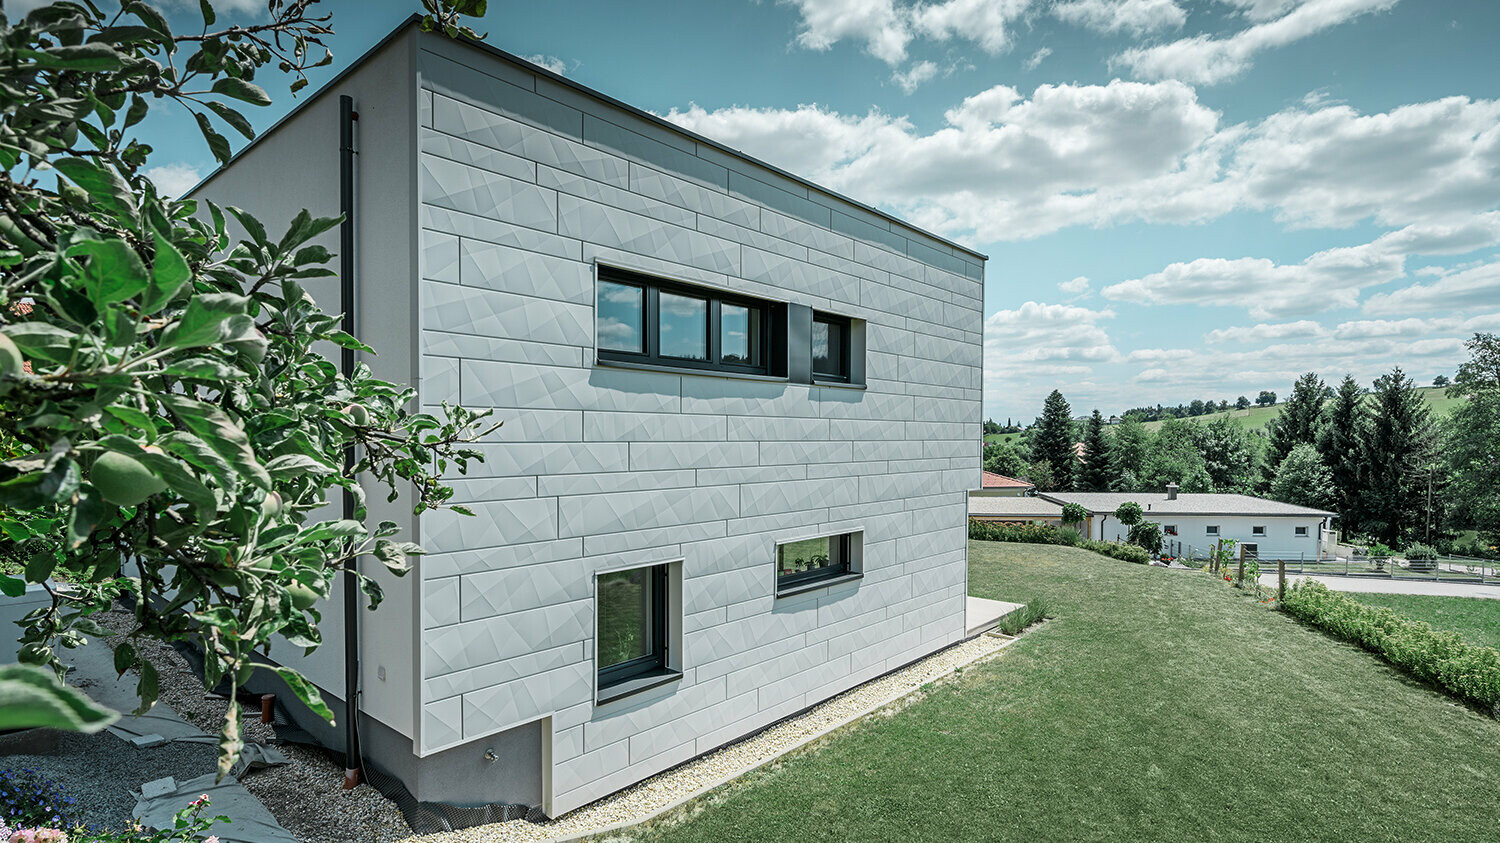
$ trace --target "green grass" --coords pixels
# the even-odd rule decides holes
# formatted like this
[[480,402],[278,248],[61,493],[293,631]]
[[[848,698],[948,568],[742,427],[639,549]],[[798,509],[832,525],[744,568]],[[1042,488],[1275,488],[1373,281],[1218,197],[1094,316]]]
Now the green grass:
[[1412,595],[1350,593],[1350,597],[1367,604],[1390,608],[1412,619],[1426,622],[1435,628],[1459,633],[1474,644],[1500,648],[1500,599]]
[[1030,631],[1003,656],[933,685],[897,712],[868,719],[822,743],[745,777],[630,835],[632,839],[683,841],[978,841],[1109,840],[1493,841],[1500,808],[1500,723],[1400,675],[1373,655],[1335,641],[1203,575],[1126,564],[1073,548],[972,542],[970,592],[980,597],[1045,601],[1054,619]]

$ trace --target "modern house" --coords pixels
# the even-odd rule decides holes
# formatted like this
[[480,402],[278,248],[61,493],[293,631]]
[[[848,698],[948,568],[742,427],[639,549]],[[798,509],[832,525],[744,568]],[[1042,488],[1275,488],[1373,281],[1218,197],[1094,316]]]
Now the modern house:
[[[415,385],[421,407],[495,408],[506,424],[481,446],[488,459],[453,485],[477,518],[441,511],[413,517],[407,499],[390,504],[372,490],[372,519],[391,519],[429,552],[404,579],[377,572],[388,599],[345,634],[343,604],[322,606],[325,644],[308,657],[286,645],[270,655],[306,672],[345,721],[357,723],[364,758],[400,779],[419,801],[539,805],[554,817],[740,737],[966,637],[966,498],[979,479],[984,256],[495,49],[421,32],[409,21],[208,179],[192,195],[246,208],[268,222],[348,211],[355,333],[380,351],[365,361],[382,377]],[[315,280],[308,291],[330,312],[341,309],[339,284]],[[358,683],[357,719],[345,717],[349,681]],[[340,749],[339,730],[319,732]]]
[[1232,539],[1249,554],[1265,559],[1318,559],[1331,532],[1330,522],[1337,514],[1240,494],[1181,493],[1172,484],[1163,492],[1045,492],[1039,498],[1056,504],[1079,503],[1092,514],[1083,527],[1090,538],[1105,540],[1123,540],[1129,531],[1113,514],[1126,501],[1140,504],[1145,518],[1161,524],[1165,539],[1164,552],[1203,559],[1220,539]]
[[981,478],[981,488],[971,492],[971,496],[1000,496],[1017,497],[1027,495],[1035,491],[1035,485],[1027,481],[1006,476],[983,470]]

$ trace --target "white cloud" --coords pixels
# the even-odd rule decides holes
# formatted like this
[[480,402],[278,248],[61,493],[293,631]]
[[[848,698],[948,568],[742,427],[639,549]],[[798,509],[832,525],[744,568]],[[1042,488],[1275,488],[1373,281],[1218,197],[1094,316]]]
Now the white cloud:
[[1365,115],[1343,105],[1315,109],[1293,108],[1272,115],[1248,132],[1224,178],[1238,186],[1244,206],[1274,209],[1282,221],[1303,226],[1341,227],[1369,217],[1387,225],[1402,225],[1442,215],[1492,210],[1500,196],[1500,101],[1450,97],[1434,101],[1404,105],[1387,112]]
[[[1103,287],[1101,293],[1105,298],[1151,304],[1192,304],[1246,307],[1252,317],[1260,319],[1308,314],[1358,304],[1362,290],[1406,277],[1405,260],[1411,254],[1460,254],[1500,243],[1500,213],[1493,212],[1462,219],[1410,225],[1358,246],[1333,248],[1317,252],[1299,264],[1278,264],[1265,258],[1204,258],[1171,264],[1158,272]],[[1373,297],[1365,307],[1368,312],[1399,312],[1401,306],[1430,310],[1442,306],[1428,301],[1468,302],[1490,287],[1471,276]]]
[[1236,326],[1214,330],[1205,335],[1205,340],[1211,343],[1234,343],[1245,344],[1275,340],[1318,337],[1324,336],[1328,333],[1320,323],[1308,320],[1285,323],[1262,323],[1250,326]]
[[155,185],[162,196],[179,197],[197,185],[203,179],[199,168],[183,163],[172,163],[146,169],[145,174]]
[[1073,295],[1078,295],[1083,294],[1089,291],[1091,284],[1090,279],[1086,276],[1077,276],[1076,278],[1061,282],[1057,285],[1060,291]]
[[1053,49],[1044,46],[1040,48],[1029,58],[1023,63],[1026,70],[1030,71],[1034,70],[1048,57],[1053,53]]
[[899,71],[893,74],[892,81],[900,87],[905,93],[910,94],[923,84],[935,78],[939,70],[937,63],[923,60],[915,63],[904,72]]
[[1371,296],[1362,309],[1371,315],[1391,315],[1493,306],[1500,301],[1500,262],[1493,262],[1450,274],[1428,284],[1417,284],[1387,293]]
[[1279,17],[1303,0],[1218,0],[1220,3],[1237,7],[1244,16],[1253,21],[1263,21]]
[[955,38],[973,41],[990,54],[1004,53],[1012,46],[1012,24],[1028,12],[1032,4],[1031,0],[946,0],[914,6],[911,13],[914,27],[923,34],[940,41]]
[[562,59],[557,57],[543,54],[537,54],[524,57],[526,60],[558,75],[565,75],[568,70],[568,63]]
[[798,9],[802,19],[795,43],[807,49],[825,51],[841,40],[847,39],[861,42],[868,53],[892,65],[898,64],[905,59],[907,45],[912,37],[905,10],[898,10],[893,0],[782,0]]
[[[1148,79],[1175,79],[1209,85],[1232,79],[1246,70],[1257,53],[1292,43],[1369,13],[1386,11],[1399,0],[1307,0],[1294,8],[1281,3],[1250,2],[1234,4],[1246,8],[1248,14],[1261,22],[1227,37],[1217,38],[1202,34],[1154,46],[1130,48],[1111,60],[1111,65],[1128,68],[1137,77]],[[1273,19],[1262,19],[1255,16],[1272,8],[1287,9],[1286,13]]]
[[1101,323],[1114,317],[1113,311],[1027,301],[1016,309],[999,311],[986,318],[984,336],[984,376],[988,395],[1004,395],[1007,406],[1018,407],[1040,406],[1041,401],[1056,383],[1067,383],[1070,397],[1090,399],[1114,387],[1101,388],[1087,381],[1097,366],[1118,360],[1120,356]]
[[1136,36],[1167,29],[1180,28],[1186,20],[1186,12],[1172,0],[1072,0],[1054,6],[1053,13],[1060,19],[1102,33],[1127,32]]

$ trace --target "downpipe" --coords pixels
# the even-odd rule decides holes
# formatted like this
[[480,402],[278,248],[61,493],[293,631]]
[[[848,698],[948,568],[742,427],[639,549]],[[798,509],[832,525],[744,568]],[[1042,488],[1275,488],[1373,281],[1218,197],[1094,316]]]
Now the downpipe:
[[[354,170],[355,164],[354,131],[358,117],[352,96],[341,95],[339,102],[340,136],[339,156],[340,178],[340,204],[343,220],[340,226],[340,305],[342,313],[342,330],[350,336],[356,336],[355,305],[355,215]],[[345,738],[346,760],[344,789],[349,790],[359,786],[362,770],[362,756],[358,729],[360,684],[359,612],[360,606],[356,559],[351,558],[346,562],[343,580],[345,686]],[[355,351],[351,348],[341,348],[341,371],[345,377],[351,377],[355,369]],[[356,497],[346,488],[343,492],[343,519],[352,520],[356,509]],[[355,466],[355,450],[351,444],[344,452],[344,472],[347,477]]]

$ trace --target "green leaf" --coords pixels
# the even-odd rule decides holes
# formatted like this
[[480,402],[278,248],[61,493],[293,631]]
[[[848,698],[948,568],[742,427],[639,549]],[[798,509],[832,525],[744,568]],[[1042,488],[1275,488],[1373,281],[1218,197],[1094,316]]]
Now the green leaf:
[[84,241],[73,245],[66,251],[69,257],[87,257],[83,278],[86,293],[95,307],[101,309],[108,305],[129,299],[145,289],[149,280],[146,269],[139,256],[125,241],[117,238],[104,240]]
[[9,597],[20,597],[24,595],[26,590],[26,582],[22,579],[6,575],[0,574],[0,592]]
[[185,348],[209,346],[220,342],[224,337],[224,330],[231,317],[244,314],[248,301],[246,297],[230,293],[213,293],[194,296],[189,302],[179,322],[168,328],[162,335],[162,346]]
[[136,664],[137,658],[136,651],[129,641],[122,641],[115,649],[113,653],[113,662],[117,675],[122,675]]
[[61,327],[41,322],[25,322],[6,326],[0,330],[16,344],[27,356],[51,362],[64,362],[71,357],[73,344],[77,338],[76,334]]
[[149,315],[155,313],[167,304],[188,280],[191,276],[191,271],[185,259],[172,243],[159,233],[153,232],[155,251],[151,271],[150,284],[142,300],[142,312]]
[[[114,509],[112,505],[104,501],[97,491],[90,487],[83,487],[79,492],[78,500],[71,510],[67,531],[68,547],[72,550],[84,545],[95,526],[109,516]],[[28,579],[31,574],[31,568],[28,564]]]
[[217,781],[221,781],[224,777],[229,775],[231,770],[243,749],[243,742],[240,736],[240,707],[231,697],[231,702],[226,713],[225,722],[219,737],[218,746]]
[[113,71],[123,66],[125,57],[106,44],[93,42],[69,46],[52,46],[45,51],[17,50],[19,55],[33,60],[40,66],[54,69],[79,71],[94,73]]
[[218,116],[247,139],[255,139],[254,129],[246,118],[237,111],[222,103],[215,101],[210,101],[203,103]]
[[332,724],[334,720],[334,714],[322,699],[320,692],[299,673],[293,669],[281,666],[273,668],[277,674],[297,696],[304,703],[314,712]]
[[201,112],[193,112],[194,117],[205,140],[211,152],[219,163],[227,163],[232,156],[231,148],[227,139],[213,128],[206,115]]
[[162,399],[166,405],[193,433],[202,438],[213,450],[230,463],[241,476],[261,489],[270,488],[270,478],[256,457],[245,432],[218,407],[181,396],[171,396]]
[[271,104],[271,99],[263,89],[256,85],[243,79],[227,76],[223,76],[214,81],[211,90],[216,93],[259,106],[265,106]]
[[[138,458],[175,492],[201,513],[200,520],[206,523],[217,509],[217,499],[212,491],[172,458],[165,455],[147,452]],[[213,454],[215,459],[219,459],[217,454]]]
[[175,48],[172,33],[165,17],[155,8],[144,2],[130,2],[125,10],[138,16],[147,27],[160,36],[163,44],[168,45],[169,51]]
[[240,208],[230,205],[227,209],[241,225],[254,242],[261,245],[268,244],[266,231],[262,223],[250,213]]
[[77,690],[60,684],[51,670],[23,665],[0,666],[0,730],[46,727],[67,731],[90,733],[99,731],[118,719],[119,714],[97,704]]
[[25,575],[27,582],[44,583],[50,575],[59,560],[50,547],[43,547],[37,549],[26,562]]
[[120,404],[114,404],[105,408],[105,412],[129,426],[153,436],[157,433],[156,427],[149,415],[135,408]]
[[360,521],[348,520],[334,520],[319,523],[304,531],[301,536],[301,540],[309,542],[340,538],[350,538],[359,535],[363,529]]
[[181,378],[222,382],[237,380],[245,377],[245,373],[236,368],[216,359],[207,357],[195,357],[174,362],[163,369],[163,374]]
[[301,454],[286,454],[275,458],[266,463],[265,468],[274,478],[283,479],[308,474],[323,476],[335,473],[335,469],[307,455]]
[[184,431],[172,431],[162,436],[157,442],[160,447],[178,456],[190,464],[210,474],[225,489],[233,489],[237,475],[231,465],[204,441],[197,436]]
[[214,25],[216,19],[216,14],[214,9],[210,0],[200,0],[200,9],[203,19],[205,27]]
[[[137,694],[140,704],[135,711],[136,716],[143,714],[153,706],[159,695],[159,676],[157,671],[150,661],[140,660],[140,675],[137,686]],[[231,706],[231,711],[236,707]]]
[[90,195],[91,199],[102,209],[118,217],[134,220],[137,215],[133,192],[126,181],[112,169],[90,160],[79,158],[62,158],[52,162],[53,166]]

